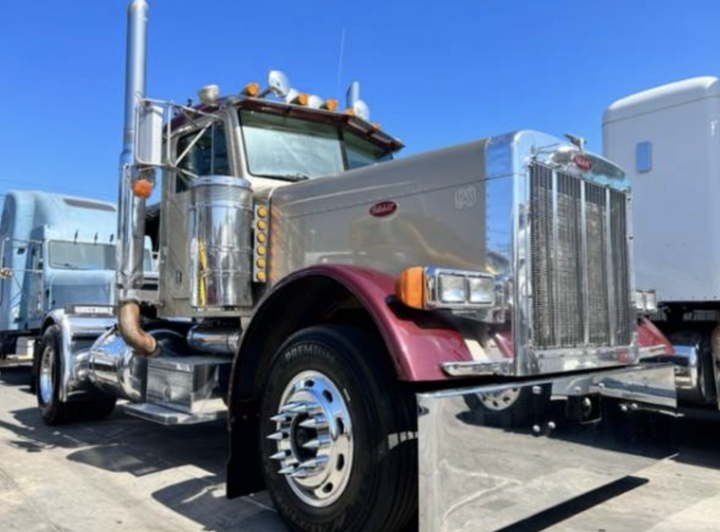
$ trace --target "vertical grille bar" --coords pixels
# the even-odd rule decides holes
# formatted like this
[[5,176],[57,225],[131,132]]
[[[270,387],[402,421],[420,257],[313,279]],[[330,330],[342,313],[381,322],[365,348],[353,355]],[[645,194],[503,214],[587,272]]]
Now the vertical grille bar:
[[631,315],[628,269],[626,199],[623,193],[583,180],[575,176],[535,163],[530,166],[530,212],[531,252],[530,273],[532,289],[533,346],[538,349],[628,345],[631,340]]
[[555,343],[562,344],[562,336],[561,332],[563,316],[561,312],[560,295],[558,290],[559,284],[559,267],[560,256],[558,226],[558,177],[556,172],[552,170],[551,179],[551,200],[552,210],[551,223],[552,235],[550,245],[550,260],[549,264],[550,272],[550,286],[552,298],[554,304],[550,313],[553,325],[552,330]]
[[613,346],[616,345],[616,321],[615,300],[617,296],[615,291],[614,266],[613,253],[614,255],[613,245],[612,220],[611,195],[611,189],[605,188],[605,206],[606,242],[606,266],[608,290],[607,293],[609,340],[609,344]]
[[582,297],[583,319],[583,344],[589,345],[590,328],[589,316],[589,300],[588,295],[589,291],[588,272],[588,250],[587,233],[586,182],[580,179],[581,193],[580,198],[581,216],[581,267],[582,283],[581,287]]

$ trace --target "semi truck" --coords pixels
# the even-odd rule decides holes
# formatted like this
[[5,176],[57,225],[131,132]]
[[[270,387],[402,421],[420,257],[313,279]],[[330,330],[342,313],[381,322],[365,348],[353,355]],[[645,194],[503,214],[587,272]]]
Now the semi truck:
[[635,191],[634,210],[635,255],[638,286],[654,287],[649,303],[653,310],[652,321],[673,342],[678,375],[678,397],[682,406],[691,414],[715,413],[720,406],[720,278],[717,229],[719,216],[716,206],[720,168],[720,83],[716,77],[704,76],[673,82],[619,99],[608,107],[603,118],[603,152],[628,170]]
[[113,204],[89,199],[45,192],[13,190],[6,194],[0,224],[0,359],[17,361],[32,360],[35,344],[45,324],[66,312],[88,314],[112,315],[115,303],[114,294],[116,208]]
[[[126,413],[166,425],[201,423],[227,415],[229,434],[227,493],[232,498],[267,488],[278,512],[292,530],[303,532],[446,531],[495,531],[639,470],[665,454],[667,449],[643,446],[669,441],[645,430],[672,426],[676,401],[673,367],[642,360],[669,352],[669,343],[635,306],[630,231],[630,182],[612,161],[586,151],[580,141],[524,130],[398,159],[403,143],[372,120],[358,83],[352,83],[343,109],[336,100],[294,88],[285,74],[273,69],[263,84],[252,82],[224,95],[216,84],[201,87],[198,103],[185,105],[146,96],[147,1],[134,0],[129,4],[123,147],[120,159],[117,246],[117,324],[104,330],[80,316],[68,323],[68,338],[81,331],[84,345],[46,343],[40,352],[39,406],[47,423],[68,422],[103,397],[123,400]],[[142,241],[148,236],[159,243],[158,292],[143,294]],[[147,226],[146,204],[159,193],[158,224]]]

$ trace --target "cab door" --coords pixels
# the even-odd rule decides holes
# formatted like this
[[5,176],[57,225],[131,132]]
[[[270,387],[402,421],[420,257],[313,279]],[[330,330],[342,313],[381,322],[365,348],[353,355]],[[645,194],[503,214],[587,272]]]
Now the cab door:
[[44,270],[45,262],[44,257],[45,253],[43,228],[38,228],[31,232],[31,237],[27,247],[27,257],[26,270],[24,278],[23,297],[25,304],[25,308],[21,310],[21,314],[25,315],[27,321],[26,328],[29,329],[40,327],[46,311],[46,291]]

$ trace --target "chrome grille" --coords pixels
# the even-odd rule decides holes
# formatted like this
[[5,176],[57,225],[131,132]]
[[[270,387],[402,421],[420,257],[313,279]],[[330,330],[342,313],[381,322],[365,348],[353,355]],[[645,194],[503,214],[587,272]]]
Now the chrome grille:
[[629,288],[626,201],[624,193],[594,184],[569,174],[557,171],[536,162],[530,166],[530,216],[531,246],[530,277],[532,289],[533,348],[547,349],[630,345],[631,340],[631,301]]

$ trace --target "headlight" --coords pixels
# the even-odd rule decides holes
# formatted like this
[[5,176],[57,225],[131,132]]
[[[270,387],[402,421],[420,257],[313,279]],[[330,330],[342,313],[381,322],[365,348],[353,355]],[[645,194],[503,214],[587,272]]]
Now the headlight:
[[658,298],[655,290],[636,290],[634,294],[634,302],[637,310],[642,313],[652,314],[658,311]]
[[440,302],[452,304],[465,303],[468,299],[468,284],[465,277],[459,275],[449,274],[438,274],[438,282],[439,286],[438,293]]
[[401,273],[396,286],[396,293],[398,297],[405,305],[420,309],[452,309],[461,310],[488,309],[495,306],[496,281],[489,273],[459,270],[454,270],[432,267],[414,267],[406,270]]
[[494,278],[486,277],[468,277],[469,289],[469,302],[471,303],[487,305],[492,305],[495,300],[495,282]]

